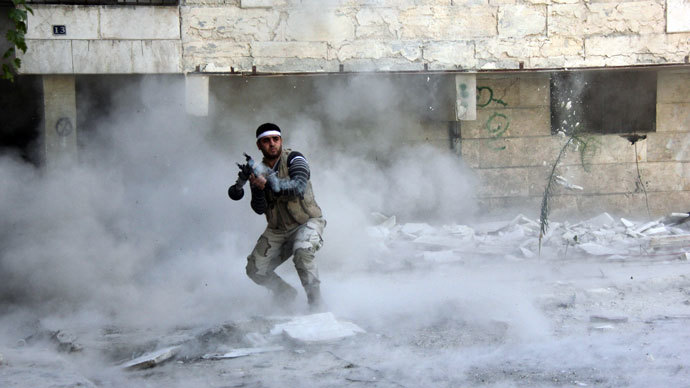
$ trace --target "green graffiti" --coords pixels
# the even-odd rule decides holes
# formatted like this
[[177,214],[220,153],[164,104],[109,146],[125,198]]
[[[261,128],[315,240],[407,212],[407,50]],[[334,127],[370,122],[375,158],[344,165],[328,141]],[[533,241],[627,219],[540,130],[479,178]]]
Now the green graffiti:
[[482,86],[477,88],[477,107],[485,107],[494,102],[503,106],[509,105],[500,99],[494,98],[494,92],[490,87]]
[[494,143],[502,139],[503,136],[508,129],[510,124],[510,120],[505,114],[494,112],[489,118],[486,123],[485,127],[490,136],[489,143],[490,147],[495,150],[502,150],[506,149],[506,146],[495,146]]

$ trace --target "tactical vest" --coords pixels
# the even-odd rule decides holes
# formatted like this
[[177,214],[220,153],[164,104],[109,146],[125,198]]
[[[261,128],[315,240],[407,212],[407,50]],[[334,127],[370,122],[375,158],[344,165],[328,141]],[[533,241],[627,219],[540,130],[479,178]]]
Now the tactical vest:
[[[274,192],[268,187],[265,189],[268,208],[265,212],[269,228],[283,230],[288,230],[305,223],[311,218],[322,217],[322,212],[315,200],[314,197],[310,180],[309,179],[302,198],[298,197],[276,196]],[[280,157],[277,175],[279,179],[289,179],[287,159],[291,149],[284,149]]]

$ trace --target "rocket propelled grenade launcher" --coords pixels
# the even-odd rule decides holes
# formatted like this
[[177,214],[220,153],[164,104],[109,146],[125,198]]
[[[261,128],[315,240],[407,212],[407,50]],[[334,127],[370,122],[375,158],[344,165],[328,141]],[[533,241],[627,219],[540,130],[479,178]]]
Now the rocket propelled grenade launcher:
[[267,179],[267,183],[273,191],[278,192],[279,190],[279,184],[278,179],[274,171],[268,168],[261,163],[257,164],[249,154],[245,153],[244,154],[247,163],[242,164],[236,163],[240,170],[238,173],[238,177],[235,183],[228,190],[228,194],[231,199],[237,201],[244,197],[244,191],[243,187],[249,179],[252,174],[255,176],[263,176]]

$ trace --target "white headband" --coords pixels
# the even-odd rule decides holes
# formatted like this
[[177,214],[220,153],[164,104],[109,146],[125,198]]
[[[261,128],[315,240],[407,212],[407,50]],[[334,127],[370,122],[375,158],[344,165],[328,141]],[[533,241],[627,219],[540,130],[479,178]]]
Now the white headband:
[[258,140],[264,137],[271,136],[281,136],[281,133],[278,131],[274,130],[270,130],[262,133],[257,137],[257,141]]

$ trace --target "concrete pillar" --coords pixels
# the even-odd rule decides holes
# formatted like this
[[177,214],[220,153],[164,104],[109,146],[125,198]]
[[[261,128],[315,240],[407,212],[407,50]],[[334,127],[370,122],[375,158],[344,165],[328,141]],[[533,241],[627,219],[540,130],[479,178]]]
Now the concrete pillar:
[[201,75],[187,75],[185,78],[185,92],[186,110],[188,114],[196,116],[208,116],[209,106],[209,77]]
[[53,167],[77,161],[76,104],[75,79],[74,75],[43,75],[43,86],[45,121],[44,141],[45,147],[45,159],[47,167]]
[[456,85],[456,118],[458,121],[463,120],[476,120],[476,74],[470,74],[464,75],[456,75],[455,79]]

